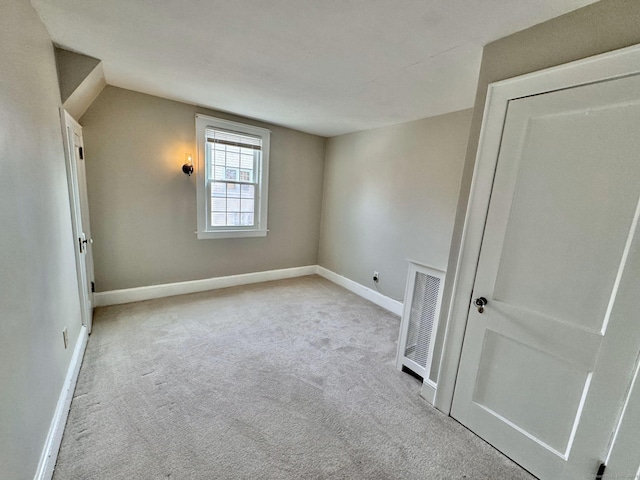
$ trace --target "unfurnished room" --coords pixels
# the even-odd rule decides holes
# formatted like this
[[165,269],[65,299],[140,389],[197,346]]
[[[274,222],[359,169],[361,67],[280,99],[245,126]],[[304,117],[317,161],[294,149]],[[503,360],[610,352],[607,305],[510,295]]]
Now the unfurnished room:
[[10,480],[159,479],[297,479],[640,480],[640,0],[196,0],[190,1],[0,0],[0,478]]

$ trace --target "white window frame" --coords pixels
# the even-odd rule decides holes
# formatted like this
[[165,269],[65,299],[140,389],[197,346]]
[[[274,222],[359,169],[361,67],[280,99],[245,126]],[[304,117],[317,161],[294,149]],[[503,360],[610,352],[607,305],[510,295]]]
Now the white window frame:
[[[197,195],[197,239],[204,239],[248,237],[263,237],[267,235],[268,192],[269,172],[270,130],[262,128],[203,115],[197,113],[196,120],[197,162],[196,169]],[[207,160],[206,141],[206,132],[207,128],[221,129],[259,137],[262,139],[261,158],[256,173],[258,187],[256,193],[256,209],[255,213],[256,225],[251,227],[234,226],[212,227],[210,220],[211,210],[210,206],[211,198],[207,170],[209,166]]]

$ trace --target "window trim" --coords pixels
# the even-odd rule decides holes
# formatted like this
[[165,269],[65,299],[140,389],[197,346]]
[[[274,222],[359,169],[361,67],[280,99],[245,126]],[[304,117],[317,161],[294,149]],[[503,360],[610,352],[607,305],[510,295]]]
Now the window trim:
[[[222,119],[196,113],[195,119],[196,127],[197,159],[196,165],[197,203],[197,239],[233,238],[250,237],[263,237],[267,235],[268,192],[269,172],[270,130],[263,128]],[[209,222],[210,210],[209,186],[207,177],[206,128],[220,129],[262,137],[261,159],[259,171],[258,188],[256,193],[259,197],[256,206],[258,210],[256,217],[258,227],[211,227]]]

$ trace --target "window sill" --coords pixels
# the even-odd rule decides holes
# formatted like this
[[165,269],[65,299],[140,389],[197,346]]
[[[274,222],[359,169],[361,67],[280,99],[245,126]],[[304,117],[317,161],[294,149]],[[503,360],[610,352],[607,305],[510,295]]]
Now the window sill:
[[207,231],[200,231],[196,232],[198,239],[209,239],[232,238],[255,237],[266,237],[268,230],[251,229],[253,230],[229,230]]

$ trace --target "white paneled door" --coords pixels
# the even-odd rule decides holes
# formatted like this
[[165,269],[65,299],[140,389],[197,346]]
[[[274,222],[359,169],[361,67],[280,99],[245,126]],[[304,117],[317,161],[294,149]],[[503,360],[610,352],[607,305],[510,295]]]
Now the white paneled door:
[[67,175],[74,236],[74,244],[79,291],[82,313],[82,321],[90,334],[92,327],[94,276],[91,230],[90,225],[84,149],[83,145],[82,128],[65,110],[61,110],[61,116],[64,135],[64,143],[67,166]]
[[633,75],[516,99],[508,103],[466,329],[451,415],[541,479],[594,478],[599,464],[605,460],[637,359],[640,334],[640,237],[638,230],[640,187],[640,76]]

